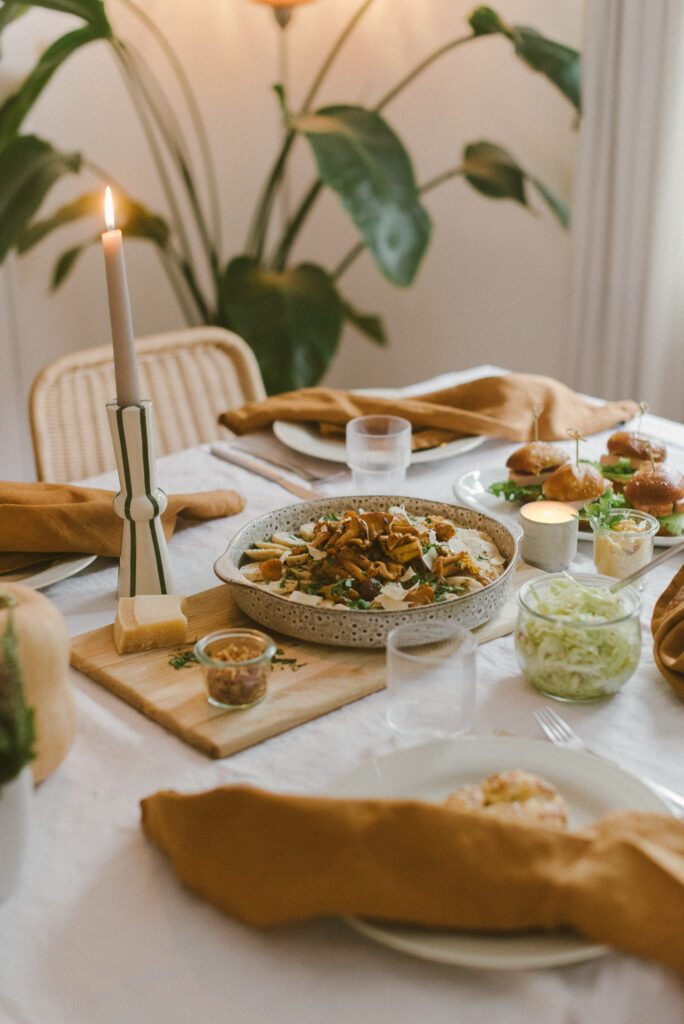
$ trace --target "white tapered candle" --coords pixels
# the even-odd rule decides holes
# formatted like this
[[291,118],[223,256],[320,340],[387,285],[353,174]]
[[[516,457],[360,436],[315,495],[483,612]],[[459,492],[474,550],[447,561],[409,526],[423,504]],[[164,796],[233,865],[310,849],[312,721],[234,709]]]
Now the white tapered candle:
[[114,362],[117,401],[120,406],[137,405],[141,399],[130,303],[124,257],[122,231],[115,228],[114,206],[111,189],[107,186],[105,196],[105,222],[108,229],[101,235],[103,247],[109,305]]

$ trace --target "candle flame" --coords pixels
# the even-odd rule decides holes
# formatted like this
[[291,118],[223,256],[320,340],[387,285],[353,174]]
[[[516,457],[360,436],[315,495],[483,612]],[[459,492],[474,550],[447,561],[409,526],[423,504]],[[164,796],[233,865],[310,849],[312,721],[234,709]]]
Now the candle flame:
[[105,190],[104,209],[105,223],[108,230],[114,230],[116,225],[115,218],[114,203],[111,189],[108,185]]

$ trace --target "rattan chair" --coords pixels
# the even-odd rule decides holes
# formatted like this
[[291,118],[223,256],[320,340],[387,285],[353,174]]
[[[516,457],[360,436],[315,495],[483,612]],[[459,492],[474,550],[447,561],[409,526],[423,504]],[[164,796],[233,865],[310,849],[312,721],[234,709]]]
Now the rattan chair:
[[[216,422],[220,412],[266,395],[254,354],[241,337],[217,327],[200,327],[138,339],[136,344],[142,394],[152,400],[154,407],[158,456],[224,437],[229,433]],[[38,479],[52,482],[82,479],[114,468],[114,455],[106,413],[106,403],[114,398],[115,388],[112,349],[109,345],[76,352],[52,362],[35,378],[30,395],[30,420]]]

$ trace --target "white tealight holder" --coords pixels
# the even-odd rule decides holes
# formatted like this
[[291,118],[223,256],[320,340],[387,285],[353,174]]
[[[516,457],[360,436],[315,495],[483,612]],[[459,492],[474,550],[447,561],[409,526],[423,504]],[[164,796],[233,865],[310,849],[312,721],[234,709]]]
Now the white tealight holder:
[[549,572],[558,572],[567,568],[573,560],[577,552],[579,521],[578,511],[571,506],[558,501],[538,501],[525,504],[520,511],[520,524],[523,530],[520,552],[523,561]]
[[138,404],[122,406],[115,402],[107,403],[107,412],[114,448],[121,489],[114,499],[114,510],[123,520],[122,546],[119,566],[118,597],[174,593],[167,544],[162,528],[161,515],[167,506],[167,497],[157,486],[152,402],[142,399]]

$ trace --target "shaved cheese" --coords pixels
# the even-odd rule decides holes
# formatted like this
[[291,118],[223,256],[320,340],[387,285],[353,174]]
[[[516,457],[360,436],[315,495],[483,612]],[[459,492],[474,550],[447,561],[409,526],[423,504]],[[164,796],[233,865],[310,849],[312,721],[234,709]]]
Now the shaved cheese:
[[400,585],[396,583],[388,583],[383,586],[379,596],[385,596],[391,599],[399,602],[404,601],[408,591],[406,590]]
[[307,543],[307,547],[308,551],[311,556],[315,561],[320,561],[326,558],[326,552],[310,543]]
[[318,595],[308,594],[298,590],[294,590],[291,594],[290,601],[294,603],[299,603],[304,605],[315,606],[320,605],[324,601],[322,597]]
[[405,601],[396,599],[388,595],[381,593],[376,601],[383,609],[388,611],[401,610],[407,607]]
[[290,548],[302,546],[302,538],[296,536],[288,533],[274,533],[271,538],[272,543]]
[[242,573],[248,580],[253,581],[259,580],[262,578],[260,565],[257,563],[252,563],[242,567]]
[[435,548],[430,548],[425,552],[424,552],[422,557],[424,562],[427,566],[429,570],[433,570],[432,569],[436,560],[439,556],[439,551]]
[[315,533],[316,524],[314,522],[310,522],[303,525],[299,528],[299,532],[300,536],[306,540],[310,540],[314,537]]
[[469,591],[473,592],[479,590],[484,589],[483,584],[473,578],[464,576],[459,576],[455,577],[448,577],[447,582],[453,586],[465,586]]

